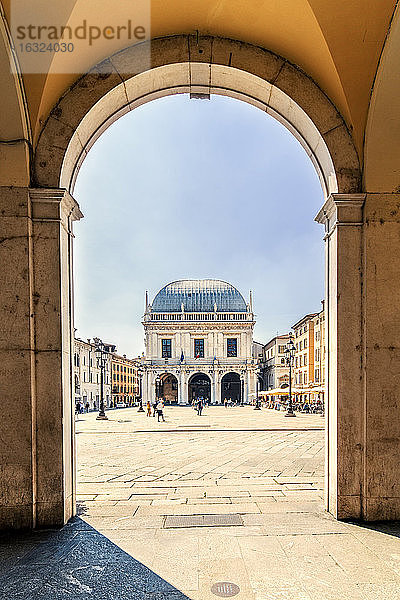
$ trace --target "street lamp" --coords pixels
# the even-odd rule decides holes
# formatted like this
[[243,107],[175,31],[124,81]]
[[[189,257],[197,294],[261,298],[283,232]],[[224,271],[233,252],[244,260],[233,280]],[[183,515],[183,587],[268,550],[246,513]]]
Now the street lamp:
[[291,336],[285,350],[285,356],[286,364],[289,365],[289,398],[288,409],[285,415],[287,417],[294,417],[296,416],[293,410],[292,399],[292,367],[294,359],[294,356],[296,349],[295,345]]
[[143,407],[142,390],[142,383],[143,373],[143,369],[139,367],[137,370],[137,372],[139,380],[139,408],[137,412],[145,412]]
[[159,375],[158,374],[155,380],[155,396],[157,402],[159,397],[160,391],[160,386],[161,380]]
[[254,410],[261,410],[261,408],[259,400],[259,383],[258,374],[256,374],[256,402]]
[[95,346],[95,354],[97,362],[97,366],[100,370],[100,400],[99,413],[96,419],[99,420],[109,420],[105,413],[104,406],[104,373],[109,354],[105,347],[105,346],[101,339],[97,338],[94,338]]

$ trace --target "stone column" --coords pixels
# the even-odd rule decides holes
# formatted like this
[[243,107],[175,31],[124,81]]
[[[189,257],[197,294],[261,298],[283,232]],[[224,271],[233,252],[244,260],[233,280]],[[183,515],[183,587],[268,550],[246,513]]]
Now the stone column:
[[5,282],[1,289],[0,326],[0,380],[3,416],[0,422],[1,456],[1,485],[0,527],[42,527],[63,525],[74,513],[74,408],[72,400],[73,358],[72,222],[82,216],[75,201],[65,190],[31,190],[24,188],[0,188],[1,264]]
[[188,378],[190,375],[188,376],[183,369],[182,380],[182,404],[187,404],[188,402]]
[[145,405],[147,404],[148,396],[147,386],[148,372],[146,368],[143,370],[142,383],[142,404]]
[[221,376],[218,371],[216,371],[216,375],[215,390],[215,398],[216,404],[220,404],[221,398]]
[[180,368],[179,376],[179,380],[178,389],[179,393],[178,398],[178,404],[180,405],[185,404],[183,393],[183,379],[184,381],[183,367]]
[[244,402],[247,403],[248,403],[249,399],[249,378],[250,376],[249,371],[247,368],[244,380]]
[[211,378],[211,400],[210,398],[211,404],[216,404],[216,384],[217,374],[215,369],[214,368]]
[[362,232],[364,195],[335,195],[330,196],[315,219],[325,225],[326,281],[325,301],[326,315],[326,366],[328,383],[326,393],[326,472],[325,493],[327,510],[339,518],[362,518],[364,441],[363,436],[364,406],[362,324]]

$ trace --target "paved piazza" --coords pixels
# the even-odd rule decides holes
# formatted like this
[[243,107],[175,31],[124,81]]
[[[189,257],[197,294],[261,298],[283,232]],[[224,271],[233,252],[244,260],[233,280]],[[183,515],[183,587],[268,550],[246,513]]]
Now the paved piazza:
[[[400,527],[384,525],[379,530],[336,521],[322,510],[324,419],[317,415],[299,415],[294,419],[285,418],[284,413],[267,409],[210,407],[199,418],[191,408],[166,408],[166,424],[131,409],[109,411],[109,422],[97,422],[94,414],[78,416],[78,495],[82,519],[131,556],[192,600],[210,600],[216,596],[210,591],[213,584],[219,582],[233,582],[240,587],[239,599],[274,600],[364,599],[368,600],[400,598]],[[172,521],[168,516],[206,515],[204,525],[225,515],[238,515],[242,518],[243,526],[193,526],[183,519]]]
[[266,409],[210,407],[199,418],[190,407],[167,408],[165,424],[132,408],[108,411],[109,421],[96,421],[96,413],[77,416],[78,474],[78,502],[80,515],[60,530],[39,531],[0,536],[0,598],[6,600],[210,600],[226,595],[236,590],[238,600],[400,600],[400,523],[388,523],[365,526],[337,522],[322,508],[324,419],[317,415],[299,415],[293,419],[285,418],[283,413]]

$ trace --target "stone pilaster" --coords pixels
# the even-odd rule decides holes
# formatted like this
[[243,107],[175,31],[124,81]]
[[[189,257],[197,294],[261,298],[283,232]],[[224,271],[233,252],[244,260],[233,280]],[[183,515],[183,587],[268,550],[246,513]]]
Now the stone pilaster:
[[217,372],[214,368],[211,377],[211,400],[210,398],[211,404],[216,404],[217,399],[216,396],[216,386]]
[[400,519],[400,463],[399,459],[400,445],[400,313],[400,194],[367,193],[364,208],[363,244],[362,249],[363,285],[362,304],[363,359],[362,363],[364,391],[363,406],[363,444],[364,452],[362,517],[368,521]]
[[182,387],[182,404],[187,404],[188,402],[188,378],[189,376],[184,372],[184,368],[183,370]]
[[30,196],[32,209],[33,269],[35,314],[36,399],[36,427],[37,431],[36,450],[37,476],[37,527],[63,523],[75,513],[74,425],[74,408],[72,400],[73,348],[73,307],[72,242],[73,238],[72,225],[74,221],[80,219],[82,215],[76,202],[66,190],[30,189]]
[[29,190],[25,188],[1,188],[0,193],[2,231],[0,249],[3,274],[7,273],[5,285],[1,292],[0,380],[3,412],[3,418],[0,424],[0,437],[3,441],[1,461],[4,466],[1,481],[0,527],[6,525],[13,527],[37,527],[61,525],[74,514],[74,424],[72,400],[72,327],[73,323],[72,254],[72,222],[82,216],[75,201],[65,190]]
[[244,390],[243,388],[244,394],[244,402],[247,403],[248,403],[249,399],[249,371],[247,370],[245,375],[244,382]]
[[2,416],[0,422],[0,528],[17,528],[32,527],[35,522],[36,501],[34,440],[36,433],[33,420],[35,401],[35,375],[32,252],[32,230],[31,209],[28,188],[0,187],[0,266],[2,277],[2,284],[0,288],[0,391]]
[[325,304],[327,389],[326,394],[326,484],[325,493],[327,510],[338,518],[360,518],[362,514],[363,446],[363,425],[362,334],[361,320],[362,308],[362,237],[364,194],[344,195],[335,194],[330,196],[315,219],[325,226],[326,275]]
[[216,375],[215,394],[216,394],[215,399],[216,403],[219,404],[221,400],[221,374],[220,376],[217,370]]

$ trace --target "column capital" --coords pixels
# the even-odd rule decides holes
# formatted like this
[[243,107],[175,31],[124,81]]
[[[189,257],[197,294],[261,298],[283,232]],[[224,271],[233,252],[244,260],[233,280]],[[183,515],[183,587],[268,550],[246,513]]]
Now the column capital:
[[83,216],[78,204],[76,201],[66,189],[58,188],[30,188],[29,194],[32,204],[32,219],[35,221],[60,221],[65,227],[69,219],[76,221],[80,220]]
[[363,208],[367,194],[335,194],[330,195],[316,216],[315,221],[325,226],[325,230],[327,235],[331,234],[337,226],[361,226],[363,222]]

